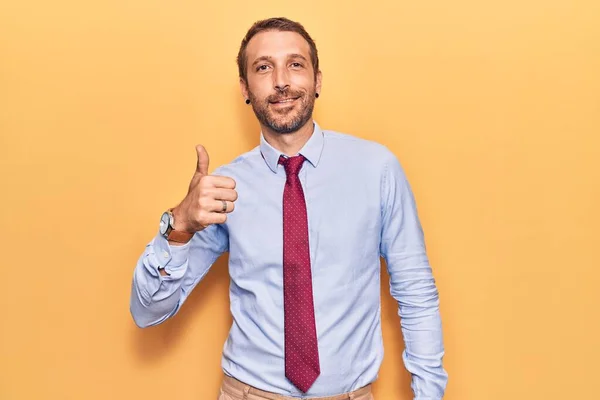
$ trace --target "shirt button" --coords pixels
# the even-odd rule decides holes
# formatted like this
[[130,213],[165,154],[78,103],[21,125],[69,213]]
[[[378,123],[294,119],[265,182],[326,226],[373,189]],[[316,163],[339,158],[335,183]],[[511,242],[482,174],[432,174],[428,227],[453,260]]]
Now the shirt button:
[[162,255],[163,255],[164,258],[168,258],[169,256],[168,252],[167,251],[163,251]]

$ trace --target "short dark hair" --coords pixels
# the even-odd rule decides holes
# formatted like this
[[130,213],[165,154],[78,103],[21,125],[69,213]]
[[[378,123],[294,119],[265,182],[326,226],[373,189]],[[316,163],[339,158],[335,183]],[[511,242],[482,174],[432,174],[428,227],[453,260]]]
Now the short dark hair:
[[295,32],[299,34],[308,42],[310,49],[310,55],[315,75],[315,78],[319,68],[319,64],[318,53],[315,42],[301,24],[283,17],[276,18],[273,18],[261,20],[254,23],[243,39],[238,53],[237,60],[240,78],[247,82],[247,62],[246,49],[249,42],[255,35],[261,32],[270,30]]

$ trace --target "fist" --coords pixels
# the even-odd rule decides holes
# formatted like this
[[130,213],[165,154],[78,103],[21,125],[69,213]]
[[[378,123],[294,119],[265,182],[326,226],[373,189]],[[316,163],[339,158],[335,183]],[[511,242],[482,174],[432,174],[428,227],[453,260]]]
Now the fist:
[[202,145],[196,145],[197,159],[196,169],[189,185],[187,195],[179,205],[173,209],[174,221],[174,229],[186,231],[191,233],[203,230],[210,225],[224,223],[227,218],[227,214],[234,210],[237,193],[235,189],[236,183],[231,177],[208,175],[209,159],[207,151]]

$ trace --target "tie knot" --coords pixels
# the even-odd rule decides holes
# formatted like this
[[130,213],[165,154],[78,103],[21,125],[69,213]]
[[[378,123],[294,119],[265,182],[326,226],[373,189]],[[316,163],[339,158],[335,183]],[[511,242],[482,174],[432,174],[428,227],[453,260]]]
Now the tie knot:
[[279,163],[283,165],[285,169],[287,176],[294,175],[298,175],[298,174],[305,159],[305,157],[301,155],[297,155],[299,156],[295,156],[287,158],[280,156]]

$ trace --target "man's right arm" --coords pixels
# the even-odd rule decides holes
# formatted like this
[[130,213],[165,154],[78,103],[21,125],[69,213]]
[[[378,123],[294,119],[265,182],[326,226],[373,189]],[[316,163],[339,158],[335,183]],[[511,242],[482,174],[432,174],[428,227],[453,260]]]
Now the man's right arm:
[[162,322],[176,314],[192,290],[203,278],[220,255],[228,249],[228,236],[224,227],[219,224],[213,224],[195,234],[189,242],[183,245],[171,245],[162,235],[158,234],[147,245],[138,261],[133,274],[130,303],[130,311],[137,326],[142,328],[158,324]]
[[206,274],[212,265],[221,254],[228,250],[229,240],[225,225],[227,214],[234,210],[234,203],[237,199],[235,188],[235,180],[228,176],[208,175],[209,157],[203,145],[196,145],[197,158],[196,169],[189,185],[188,192],[182,202],[172,209],[174,229],[185,232],[194,233],[191,239],[183,245],[170,244],[159,232],[146,247],[134,270],[130,301],[130,311],[136,324],[141,328],[159,324],[177,313],[191,291]]

